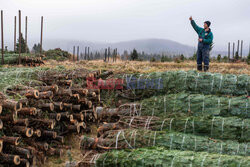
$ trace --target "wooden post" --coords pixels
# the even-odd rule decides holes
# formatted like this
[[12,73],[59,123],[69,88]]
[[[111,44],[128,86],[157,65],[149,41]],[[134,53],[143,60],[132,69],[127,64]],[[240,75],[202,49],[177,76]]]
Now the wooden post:
[[249,45],[249,51],[248,55],[250,55],[250,42]]
[[43,16],[41,16],[41,32],[40,45],[40,53],[42,56],[42,50],[43,46],[42,48],[43,35]]
[[88,59],[87,58],[87,47],[85,47],[84,60]]
[[16,15],[14,18],[14,52],[16,52]]
[[110,47],[108,47],[108,61],[109,63],[110,51]]
[[111,54],[113,61],[114,63],[114,60],[115,50],[114,48],[112,55]]
[[230,41],[228,44],[228,60],[230,60]]
[[97,59],[98,55],[97,51],[96,51],[93,59],[95,59],[93,60]]
[[104,61],[106,62],[107,56],[107,48],[105,48],[105,57]]
[[79,61],[79,46],[77,46],[77,61]]
[[27,25],[28,19],[26,15],[25,22],[25,53],[27,53]]
[[73,46],[73,62],[75,59],[75,46]]
[[21,12],[19,9],[19,44],[18,45],[19,49],[18,47],[19,51],[19,61],[18,61],[20,65],[21,63]]
[[3,66],[4,62],[4,43],[3,30],[3,10],[1,10],[1,45],[2,51],[1,49],[2,59],[1,61]]
[[117,61],[118,51],[117,52],[118,49],[116,47],[115,52],[115,63]]
[[238,40],[237,47],[237,51],[239,56],[239,50],[240,40]]
[[80,60],[84,59],[83,58],[83,53],[81,51],[80,56]]
[[241,45],[240,54],[240,58],[242,58],[243,46],[243,40],[241,40]]
[[90,58],[90,47],[88,47],[88,61]]
[[232,53],[233,51],[232,55],[234,60],[235,52],[235,43],[233,41],[233,48]]

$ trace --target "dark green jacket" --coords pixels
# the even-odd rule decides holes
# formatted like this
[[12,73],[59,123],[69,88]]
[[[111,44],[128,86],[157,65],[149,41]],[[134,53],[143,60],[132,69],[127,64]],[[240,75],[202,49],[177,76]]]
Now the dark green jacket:
[[206,32],[204,28],[199,27],[195,22],[196,21],[192,20],[191,23],[192,26],[199,36],[199,38],[202,38],[203,39],[203,43],[206,44],[210,45],[213,41],[213,33],[212,33],[210,28],[208,32]]

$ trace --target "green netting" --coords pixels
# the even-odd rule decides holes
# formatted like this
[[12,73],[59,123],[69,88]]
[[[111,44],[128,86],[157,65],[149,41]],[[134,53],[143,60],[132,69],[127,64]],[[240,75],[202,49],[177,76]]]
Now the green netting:
[[139,128],[143,129],[147,129],[157,131],[165,131],[172,132],[174,131],[186,133],[202,136],[206,136],[217,139],[228,140],[236,140],[240,142],[250,142],[250,128],[249,130],[250,120],[248,119],[243,119],[236,117],[185,117],[161,118],[153,117],[147,116],[149,117],[143,116],[145,117],[122,117],[120,122],[124,122],[128,125],[134,128],[139,129]]
[[[146,96],[151,96],[155,94],[164,93],[162,94],[171,93],[176,93],[184,91],[188,92],[197,93],[209,94],[238,95],[249,95],[250,91],[250,75],[219,74],[221,73],[199,73],[195,71],[187,71],[189,72],[181,71],[168,71],[166,72],[158,72],[147,74],[142,74],[124,75],[123,78],[126,82],[127,88],[133,88],[138,89],[134,92],[139,96],[141,95]],[[152,82],[154,84],[152,87]]]
[[180,93],[176,94],[172,94],[157,96],[145,99],[141,101],[142,105],[142,115],[150,115],[161,116],[168,115],[173,113],[178,114],[178,113],[187,115],[200,116],[214,115],[215,116],[219,115],[222,116],[236,116],[244,118],[250,118],[250,99],[246,96],[226,97],[222,96],[222,97],[214,95],[191,94],[185,93]]
[[250,166],[250,161],[249,157],[235,156],[224,155],[218,154],[214,154],[203,152],[198,153],[191,151],[187,151],[167,150],[162,147],[155,147],[153,148],[143,148],[127,150],[113,151],[106,153],[101,155],[96,162],[96,166],[112,166],[129,167],[127,166],[133,167],[148,166],[171,167],[223,167],[245,167]]
[[[164,147],[170,150],[186,150],[202,152],[216,153],[234,155],[250,156],[250,151],[248,148],[248,143],[239,143],[235,141],[230,141],[214,140],[207,137],[197,136],[190,134],[172,132],[170,133],[161,131],[139,130],[125,129],[127,130],[109,131],[105,133],[102,137],[106,140],[101,142],[104,147],[110,147],[122,149],[129,148],[137,148],[155,146]],[[84,138],[81,143],[84,144]]]

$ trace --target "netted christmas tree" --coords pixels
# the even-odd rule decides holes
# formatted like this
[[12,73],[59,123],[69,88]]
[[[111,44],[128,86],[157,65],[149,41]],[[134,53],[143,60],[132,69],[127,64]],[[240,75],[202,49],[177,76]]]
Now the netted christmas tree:
[[231,97],[211,95],[195,94],[190,94],[182,92],[182,93],[162,95],[160,96],[156,96],[142,100],[141,103],[142,106],[141,111],[141,115],[146,115],[165,116],[173,114],[173,113],[182,115],[203,116],[237,116],[243,118],[250,118],[250,99],[246,96],[241,96]]
[[235,155],[250,156],[250,151],[248,148],[248,143],[239,143],[235,141],[225,141],[212,139],[207,137],[203,137],[190,134],[171,132],[171,133],[159,131],[143,130],[136,130],[128,129],[126,130],[121,130],[109,131],[105,133],[105,134],[98,138],[91,138],[86,136],[82,138],[81,143],[81,148],[84,150],[91,149],[95,147],[97,149],[132,149],[145,147],[158,146],[163,147],[170,150],[187,150],[201,152],[217,153],[222,154]]
[[240,142],[250,142],[250,128],[249,130],[250,120],[248,119],[243,119],[235,117],[178,117],[178,116],[170,118],[166,118],[147,116],[123,116],[120,120],[116,125],[107,126],[108,124],[102,125],[108,128],[105,129],[101,127],[100,130],[102,129],[102,134],[109,130],[119,129],[119,127],[124,128],[142,129],[158,131],[176,132],[180,132],[187,133],[200,136],[206,136],[214,139],[231,140],[236,140]]
[[135,94],[136,97],[147,97],[159,94],[176,93],[184,91],[194,93],[210,94],[223,95],[249,95],[250,91],[250,75],[219,74],[221,73],[199,73],[195,71],[167,71],[165,72],[157,72],[146,74],[132,74],[120,76],[116,76],[123,78],[125,82],[125,88],[132,90],[134,94],[129,95],[131,96]]
[[144,148],[125,150],[113,151],[103,154],[98,158],[96,162],[96,166],[122,166],[120,167],[130,166],[132,167],[149,166],[180,167],[189,166],[196,167],[218,167],[218,166],[237,167],[250,166],[250,162],[249,157],[235,156],[224,155],[218,154],[213,154],[205,152],[199,152],[199,153],[191,151],[167,150],[163,147],[155,147],[151,148]]

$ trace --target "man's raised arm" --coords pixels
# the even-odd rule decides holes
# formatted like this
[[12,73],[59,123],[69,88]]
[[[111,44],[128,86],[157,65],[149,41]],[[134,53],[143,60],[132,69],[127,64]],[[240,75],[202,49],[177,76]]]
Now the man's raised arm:
[[200,32],[204,29],[200,27],[195,23],[195,22],[192,17],[192,15],[189,19],[191,22],[191,24],[195,31],[199,34],[200,34]]

